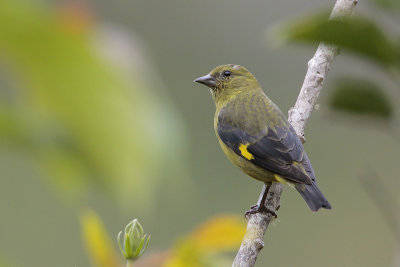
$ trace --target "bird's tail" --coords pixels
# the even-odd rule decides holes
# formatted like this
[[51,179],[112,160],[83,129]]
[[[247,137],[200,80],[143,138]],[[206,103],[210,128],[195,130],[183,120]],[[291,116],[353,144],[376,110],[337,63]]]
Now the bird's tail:
[[317,211],[321,208],[330,209],[332,208],[330,204],[326,198],[324,196],[318,187],[316,183],[313,180],[312,184],[296,184],[295,187],[297,190],[301,195],[309,207],[313,212]]

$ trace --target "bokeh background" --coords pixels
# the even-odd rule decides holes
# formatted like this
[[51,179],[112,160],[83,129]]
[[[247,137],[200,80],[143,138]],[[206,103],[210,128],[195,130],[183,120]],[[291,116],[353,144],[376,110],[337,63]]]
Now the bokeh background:
[[[142,260],[153,259],[140,266],[164,266],[174,252],[186,250],[187,236],[208,225],[203,223],[217,216],[209,243],[203,240],[203,247],[210,249],[221,231],[245,222],[242,214],[255,203],[262,185],[244,175],[227,160],[220,149],[213,128],[214,103],[206,87],[191,82],[217,65],[231,63],[244,65],[256,76],[266,92],[285,112],[294,104],[304,78],[308,62],[317,47],[315,40],[324,36],[307,35],[308,27],[296,28],[304,19],[331,9],[335,1],[298,0],[266,1],[259,0],[181,1],[142,0],[44,1],[2,0],[0,7],[0,266],[107,266],[99,255],[106,255],[123,262],[117,253],[116,235],[132,219],[137,217],[152,240]],[[361,42],[358,35],[337,36],[345,48],[334,62],[319,101],[319,109],[314,112],[306,128],[306,148],[324,193],[333,206],[333,210],[312,213],[294,190],[287,188],[284,192],[278,218],[267,231],[265,246],[255,266],[400,266],[396,258],[400,252],[396,231],[399,209],[399,128],[400,82],[398,68],[400,50],[387,56],[388,46],[369,27],[358,30],[372,34]],[[359,1],[356,13],[369,19],[394,45],[400,34],[396,1],[365,1]],[[223,252],[224,256],[204,264],[190,262],[193,256],[185,263],[170,260],[168,266],[229,266],[240,243],[233,241],[228,245],[217,245],[214,252]],[[108,235],[96,243],[87,232],[97,227]]]

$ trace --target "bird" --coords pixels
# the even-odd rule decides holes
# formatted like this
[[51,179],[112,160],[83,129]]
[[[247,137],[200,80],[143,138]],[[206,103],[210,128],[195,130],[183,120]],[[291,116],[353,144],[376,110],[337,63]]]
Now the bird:
[[[214,118],[214,129],[220,145],[223,151],[230,161],[249,176],[264,183],[268,189],[272,183],[277,182],[285,184],[295,188],[303,198],[311,211],[317,211],[321,208],[331,209],[331,205],[319,189],[313,168],[301,142],[294,129],[280,109],[264,92],[254,75],[243,66],[232,64],[227,64],[215,67],[209,74],[198,78],[193,81],[209,87],[216,107]],[[265,191],[263,198],[248,212],[253,213],[266,209],[265,201],[268,190]],[[267,209],[271,213],[276,217],[276,212]]]

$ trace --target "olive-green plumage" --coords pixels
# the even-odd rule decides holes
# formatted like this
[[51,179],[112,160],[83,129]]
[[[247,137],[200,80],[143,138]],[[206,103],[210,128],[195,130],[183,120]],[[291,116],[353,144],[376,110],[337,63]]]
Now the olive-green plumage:
[[313,169],[301,143],[294,130],[281,111],[265,94],[255,77],[244,67],[230,64],[216,67],[207,75],[194,80],[210,87],[212,95],[216,105],[216,112],[214,118],[214,126],[216,134],[222,149],[229,159],[244,172],[250,176],[265,183],[278,182],[294,185],[297,190],[302,196],[312,211],[316,211],[321,208],[331,209],[330,205],[317,186]]

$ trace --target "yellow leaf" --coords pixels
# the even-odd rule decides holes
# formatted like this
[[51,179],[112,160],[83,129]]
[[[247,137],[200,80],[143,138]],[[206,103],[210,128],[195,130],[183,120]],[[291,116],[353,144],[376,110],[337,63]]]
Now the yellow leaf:
[[175,247],[170,255],[170,257],[164,262],[163,267],[184,267],[188,266],[195,267],[213,267],[216,265],[210,264],[210,259],[212,263],[212,260],[208,254],[196,247],[196,245],[192,243],[190,239],[186,239],[180,241]]
[[103,224],[97,214],[90,210],[85,212],[81,218],[82,237],[86,247],[87,253],[88,253],[93,266],[98,267],[119,267],[122,265],[118,259],[117,254],[114,248],[113,244],[108,235]]
[[201,225],[192,233],[191,238],[192,241],[200,250],[207,251],[217,252],[235,249],[239,246],[242,240],[243,236],[245,232],[246,226],[244,219],[239,216],[235,215],[221,215],[210,219]]
[[231,250],[236,250],[240,244],[245,232],[246,225],[242,217],[235,215],[220,215],[206,221],[198,227],[190,234],[179,241],[171,251],[170,255],[162,265],[164,267],[184,267],[188,266],[195,267],[206,267],[227,266],[225,259],[221,257],[221,253]]

